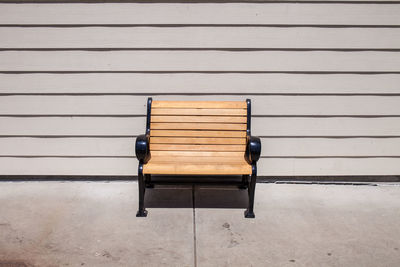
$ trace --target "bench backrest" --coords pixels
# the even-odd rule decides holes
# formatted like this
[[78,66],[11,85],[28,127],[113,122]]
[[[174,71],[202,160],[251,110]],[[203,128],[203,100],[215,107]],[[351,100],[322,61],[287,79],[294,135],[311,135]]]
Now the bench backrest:
[[163,156],[215,156],[232,157],[239,156],[243,157],[245,151],[246,141],[246,136],[250,134],[251,105],[250,100],[242,101],[153,101],[149,97],[148,102],[146,133],[150,135],[150,150],[152,155]]

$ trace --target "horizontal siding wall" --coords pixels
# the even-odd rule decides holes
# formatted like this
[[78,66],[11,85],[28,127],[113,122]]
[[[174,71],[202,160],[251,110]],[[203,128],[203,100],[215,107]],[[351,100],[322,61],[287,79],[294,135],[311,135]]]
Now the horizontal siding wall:
[[0,4],[0,175],[137,175],[137,161],[134,154],[135,136],[144,133],[147,96],[159,100],[237,100],[252,99],[252,133],[261,137],[263,149],[259,165],[259,176],[400,175],[400,2],[341,1],[321,3],[280,1],[260,3],[89,3],[51,3]]

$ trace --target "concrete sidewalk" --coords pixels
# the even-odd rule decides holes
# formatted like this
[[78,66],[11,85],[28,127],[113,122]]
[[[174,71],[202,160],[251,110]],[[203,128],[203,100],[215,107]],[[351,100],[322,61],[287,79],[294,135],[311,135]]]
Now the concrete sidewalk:
[[0,182],[0,266],[237,266],[400,266],[400,186],[395,184],[378,186],[257,184],[255,209],[256,219],[244,219],[243,213],[247,200],[246,191],[214,187],[196,186],[160,186],[147,192],[146,203],[149,214],[147,218],[136,218],[137,202],[137,182],[64,182],[47,181],[43,182]]

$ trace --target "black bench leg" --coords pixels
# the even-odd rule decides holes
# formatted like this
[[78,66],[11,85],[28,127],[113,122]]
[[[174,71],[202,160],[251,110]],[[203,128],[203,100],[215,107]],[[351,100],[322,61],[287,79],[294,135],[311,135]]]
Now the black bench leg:
[[154,188],[154,185],[151,181],[151,175],[149,174],[145,174],[145,187],[148,188]]
[[252,173],[250,183],[248,190],[249,200],[248,207],[244,214],[245,216],[245,218],[255,218],[254,210],[254,206],[255,188],[256,185],[257,171],[255,163],[252,167]]
[[144,207],[144,203],[145,185],[143,171],[143,164],[141,163],[139,163],[138,174],[138,180],[139,198],[139,208],[137,212],[136,217],[145,217],[147,216],[147,212]]
[[242,177],[242,181],[240,185],[239,184],[239,189],[247,189],[248,187],[248,175],[243,175]]

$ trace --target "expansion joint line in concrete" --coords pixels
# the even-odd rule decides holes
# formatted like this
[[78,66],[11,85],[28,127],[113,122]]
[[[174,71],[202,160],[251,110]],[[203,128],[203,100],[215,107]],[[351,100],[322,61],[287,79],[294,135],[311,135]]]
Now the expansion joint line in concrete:
[[194,259],[194,267],[197,267],[197,252],[196,229],[196,219],[195,202],[195,185],[192,185],[192,193],[193,217],[193,247],[194,251],[193,255]]

